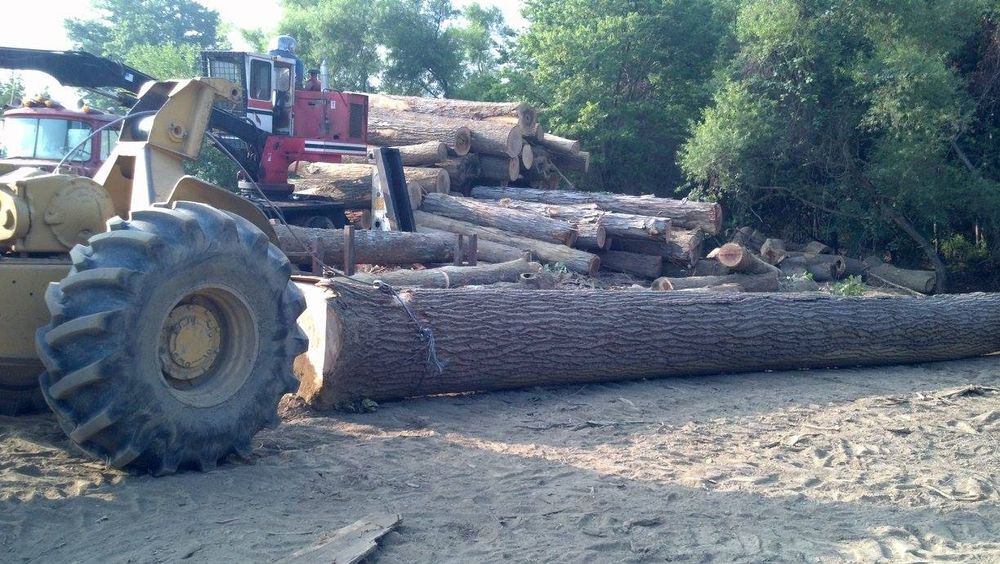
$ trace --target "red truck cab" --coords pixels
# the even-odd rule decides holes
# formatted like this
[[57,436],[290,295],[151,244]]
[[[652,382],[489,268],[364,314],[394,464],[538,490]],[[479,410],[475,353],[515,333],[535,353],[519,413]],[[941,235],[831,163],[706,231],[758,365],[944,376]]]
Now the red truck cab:
[[110,153],[117,141],[119,128],[113,127],[104,130],[83,142],[95,130],[117,119],[117,115],[86,109],[79,111],[69,110],[57,104],[49,106],[12,108],[3,113],[2,132],[0,136],[0,174],[21,167],[36,167],[50,171],[68,154],[62,171],[91,177]]

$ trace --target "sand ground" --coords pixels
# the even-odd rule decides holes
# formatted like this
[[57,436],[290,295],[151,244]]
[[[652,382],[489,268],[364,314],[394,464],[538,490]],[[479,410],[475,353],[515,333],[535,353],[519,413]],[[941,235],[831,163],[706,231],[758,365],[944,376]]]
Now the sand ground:
[[579,386],[413,400],[386,404],[371,414],[315,414],[286,400],[284,425],[258,435],[253,461],[228,463],[209,473],[188,473],[162,478],[126,475],[74,454],[51,417],[0,418],[0,561],[241,562],[274,560],[370,513],[402,513],[403,526],[386,537],[370,562],[407,562],[920,561],[931,560],[1000,561],[1000,357],[887,368],[766,373]]

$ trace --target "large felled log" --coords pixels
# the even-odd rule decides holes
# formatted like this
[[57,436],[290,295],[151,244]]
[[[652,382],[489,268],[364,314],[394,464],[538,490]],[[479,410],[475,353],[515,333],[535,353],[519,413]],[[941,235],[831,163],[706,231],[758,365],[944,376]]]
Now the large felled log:
[[719,250],[715,258],[720,263],[728,267],[737,272],[748,274],[777,274],[781,271],[776,267],[765,262],[741,245],[736,243],[726,243]]
[[792,252],[777,266],[787,276],[800,276],[809,273],[816,282],[826,282],[840,279],[844,273],[845,265],[843,258],[838,255],[817,255]]
[[467,120],[487,120],[500,117],[513,117],[515,122],[525,133],[532,132],[537,121],[537,112],[529,105],[522,102],[483,102],[408,96],[401,96],[378,94],[367,94],[370,108],[381,108],[394,111],[409,112]]
[[419,270],[398,270],[377,274],[361,273],[355,274],[352,278],[363,282],[372,283],[379,280],[393,286],[399,286],[429,288],[452,288],[473,285],[486,285],[502,282],[519,282],[522,274],[540,272],[541,264],[522,259],[495,264],[488,264],[473,266],[449,266]]
[[421,211],[414,212],[418,226],[464,234],[478,234],[480,246],[485,239],[521,250],[531,252],[535,259],[547,264],[562,263],[571,271],[591,275],[596,274],[600,266],[600,259],[596,255],[562,245],[519,236],[499,229],[481,226]]
[[762,259],[769,264],[776,265],[782,261],[787,256],[787,252],[783,240],[772,238],[767,238],[760,248],[760,254]]
[[714,259],[704,259],[696,261],[696,262],[691,269],[691,276],[719,276],[731,274],[732,270]]
[[611,249],[643,254],[658,255],[671,263],[687,267],[693,265],[702,255],[702,249],[704,234],[699,230],[690,230],[674,228],[671,232],[669,240],[665,242],[612,237]]
[[779,290],[779,276],[775,273],[768,274],[734,274],[719,276],[696,276],[676,278],[668,277],[657,278],[650,287],[655,290],[665,291],[707,287],[728,284],[736,284],[740,286],[747,292],[773,292]]
[[565,138],[550,134],[545,134],[540,141],[541,145],[553,153],[561,153],[570,155],[574,155],[580,153],[580,145],[579,141]]
[[625,273],[644,278],[654,279],[661,275],[663,263],[663,257],[618,251],[606,251],[597,253],[601,260],[602,269]]
[[589,172],[590,153],[585,151],[571,154],[554,152],[550,153],[550,160],[553,165],[563,172],[571,171],[585,173]]
[[578,232],[570,223],[540,216],[536,214],[508,209],[494,203],[479,201],[468,198],[459,198],[442,194],[428,194],[424,199],[421,209],[427,212],[478,225],[493,227],[530,238],[572,246],[576,239]]
[[[299,393],[313,406],[324,408],[365,398],[382,400],[424,395],[684,375],[923,362],[990,354],[1000,349],[1000,294],[947,295],[934,297],[844,298],[816,294],[752,294],[582,290],[570,292],[477,289],[405,290],[400,297],[421,323],[422,333],[393,295],[332,279],[321,286],[302,287],[308,305],[300,323],[309,338],[309,349],[294,365],[301,382]],[[433,332],[433,351],[429,346],[426,331]]]
[[464,192],[468,190],[472,181],[481,176],[480,157],[475,154],[469,154],[461,157],[449,158],[435,164],[434,166],[442,169],[448,174],[452,191],[457,191]]
[[483,155],[479,157],[480,165],[480,176],[487,179],[503,181],[512,181],[517,179],[520,173],[520,167],[519,160],[514,158],[499,157],[487,155]]
[[596,223],[581,223],[579,224],[572,224],[577,231],[578,234],[573,246],[579,249],[586,250],[591,252],[604,251],[609,249],[613,238],[608,236],[605,229],[600,225]]
[[877,257],[872,256],[865,259],[864,263],[869,275],[873,275],[878,279],[924,294],[930,294],[934,292],[936,279],[934,271],[913,270],[903,269],[884,263]]
[[609,236],[660,241],[668,240],[671,232],[672,223],[669,218],[664,218],[602,211],[596,204],[587,204],[560,206],[509,199],[497,200],[504,207],[541,214],[556,219],[567,221],[578,226],[588,223],[595,223],[601,225]]
[[368,118],[368,143],[380,146],[393,146],[412,145],[435,141],[445,143],[451,152],[458,156],[463,156],[470,151],[472,139],[471,131],[465,124],[417,118],[410,114],[399,114],[391,112],[381,113],[371,112]]
[[[502,263],[517,260],[523,257],[526,251],[510,246],[498,243],[482,238],[478,238],[476,247],[477,251],[477,260],[489,263]],[[454,232],[432,228],[424,225],[418,225],[416,230],[420,233],[432,233],[445,236],[453,240],[457,236]]]
[[670,218],[674,227],[699,228],[709,234],[717,234],[721,226],[722,216],[721,207],[715,203],[675,200],[650,196],[634,196],[601,192],[583,192],[563,190],[542,190],[526,188],[509,188],[476,186],[471,193],[473,198],[499,200],[505,198],[556,205],[595,204],[603,210],[621,213]]
[[[393,147],[399,151],[404,166],[427,166],[448,159],[448,148],[446,144],[439,141],[430,141],[425,143]],[[372,152],[372,148],[369,148],[369,159],[373,159]]]
[[733,235],[732,242],[737,243],[749,248],[760,248],[766,241],[768,237],[759,231],[749,227],[739,227]]
[[531,169],[533,165],[534,161],[534,152],[531,145],[525,143],[522,149],[520,159],[522,167],[526,169]]
[[413,129],[424,123],[426,127],[459,129],[466,128],[470,132],[469,145],[471,152],[519,158],[524,143],[520,129],[517,125],[488,121],[476,121],[462,120],[409,112],[399,112],[377,108],[371,108],[369,114],[369,131],[371,132],[373,122],[381,124],[406,124]]
[[[394,265],[450,262],[454,260],[455,238],[437,234],[398,232],[374,230],[356,230],[354,236],[354,261],[359,264]],[[321,229],[274,224],[279,248],[293,259],[308,258],[308,253],[316,251],[323,262],[338,267],[343,264],[344,244],[344,234],[341,230]]]
[[[371,208],[372,178],[373,165],[364,164],[314,163],[299,164],[298,173],[301,177],[294,180],[295,192],[327,196],[344,203],[346,209],[356,209]],[[406,180],[419,182],[426,190],[442,193],[448,193],[450,186],[450,180],[447,173],[439,168],[403,167]]]

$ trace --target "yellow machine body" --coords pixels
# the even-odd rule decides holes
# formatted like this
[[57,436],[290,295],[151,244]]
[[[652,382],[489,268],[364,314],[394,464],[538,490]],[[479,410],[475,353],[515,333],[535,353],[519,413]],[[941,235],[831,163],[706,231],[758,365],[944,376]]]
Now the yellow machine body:
[[21,168],[0,176],[0,380],[1,388],[13,389],[22,386],[36,386],[42,367],[35,351],[35,331],[50,321],[44,295],[49,283],[64,279],[70,269],[69,250],[106,230],[107,221],[116,216],[127,218],[132,210],[148,208],[157,202],[195,201],[240,214],[275,240],[274,233],[265,216],[250,203],[228,191],[183,174],[182,160],[199,157],[213,103],[218,99],[236,99],[240,93],[233,83],[219,79],[195,79],[149,83],[140,91],[139,114],[124,126],[120,142],[93,180],[82,176],[48,173],[32,168]]

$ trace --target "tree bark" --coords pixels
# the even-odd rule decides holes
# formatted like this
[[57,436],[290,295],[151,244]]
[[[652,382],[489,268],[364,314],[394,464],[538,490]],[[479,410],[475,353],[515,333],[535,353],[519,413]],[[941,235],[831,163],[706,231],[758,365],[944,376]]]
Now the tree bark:
[[574,154],[570,154],[554,152],[550,153],[550,162],[564,172],[571,171],[585,173],[589,172],[590,153],[585,151],[581,151]]
[[651,287],[654,290],[666,291],[693,288],[701,288],[726,284],[736,284],[740,286],[747,292],[776,292],[779,288],[778,275],[774,273],[753,275],[743,274],[733,274],[721,276],[697,276],[677,278],[663,277],[655,279]]
[[878,257],[871,256],[865,259],[864,263],[867,267],[868,274],[888,282],[924,294],[931,294],[935,292],[936,278],[936,273],[932,271],[902,269],[882,262]]
[[572,224],[577,231],[577,237],[573,245],[576,248],[593,252],[609,250],[613,239],[608,236],[605,229],[601,225],[594,223],[588,223]]
[[526,133],[534,131],[534,126],[537,122],[537,112],[528,104],[521,102],[483,102],[421,97],[378,94],[367,94],[369,102],[369,107],[397,111],[418,113],[464,120],[485,120],[498,117],[513,117],[516,124]]
[[750,248],[761,248],[767,239],[767,236],[757,230],[749,227],[741,227],[736,230],[731,241]]
[[580,153],[580,145],[579,141],[565,138],[550,134],[545,134],[539,143],[548,150],[554,153],[558,153],[570,155],[575,155]]
[[844,259],[838,255],[819,255],[791,253],[778,266],[786,276],[800,276],[806,273],[810,273],[816,282],[826,282],[841,279],[846,267]]
[[[448,145],[439,141],[430,141],[425,143],[393,147],[399,151],[404,166],[428,166],[448,159]],[[368,157],[373,160],[373,149],[378,149],[370,147]]]
[[508,181],[516,180],[520,174],[520,165],[518,159],[484,155],[479,157],[480,163],[480,177],[491,180]]
[[714,259],[703,259],[697,261],[691,269],[691,276],[720,276],[732,274],[732,270]]
[[601,260],[602,269],[626,273],[643,278],[654,279],[661,275],[663,263],[662,257],[658,256],[617,251],[606,251],[597,253]]
[[409,181],[407,184],[407,189],[410,201],[411,208],[412,210],[419,209],[422,204],[423,197],[428,192],[419,182]]
[[[477,261],[497,264],[522,259],[527,252],[517,248],[481,238],[477,239]],[[455,242],[456,233],[449,231],[431,228],[423,225],[418,225],[416,230],[420,233],[428,233],[435,234],[449,238]]]
[[498,243],[524,251],[529,251],[539,261],[548,264],[562,263],[571,271],[594,276],[600,267],[600,259],[596,255],[562,245],[519,236],[499,229],[481,226],[420,211],[413,212],[420,228],[426,227],[456,233],[479,235],[479,244],[486,240]]
[[784,243],[782,239],[767,238],[760,248],[761,258],[771,265],[776,265],[782,261],[787,255]]
[[634,196],[601,192],[582,192],[562,190],[555,191],[524,188],[505,188],[476,186],[472,191],[472,198],[498,200],[503,198],[556,205],[594,204],[607,211],[629,214],[668,218],[672,220],[673,226],[693,229],[699,228],[709,234],[717,234],[721,226],[722,216],[722,209],[717,203],[683,201],[649,196]]
[[883,204],[881,208],[882,215],[893,222],[898,226],[919,245],[934,268],[935,276],[935,281],[934,292],[941,293],[946,292],[947,280],[947,270],[944,264],[933,245],[917,231],[915,227],[901,215],[888,206]]
[[452,191],[467,192],[473,180],[481,176],[480,159],[478,155],[474,154],[469,154],[462,157],[448,158],[439,162],[435,163],[435,166],[445,171],[449,177],[449,182]]
[[[321,195],[333,198],[343,203],[347,209],[371,208],[372,177],[373,165],[361,164],[310,163],[297,167],[301,178],[294,180],[295,192]],[[447,173],[440,168],[404,167],[404,175],[408,181],[417,181],[427,190],[446,194],[450,187],[450,180]]]
[[567,221],[578,226],[588,223],[595,223],[601,225],[609,236],[656,241],[662,242],[668,240],[671,232],[672,222],[669,218],[654,217],[603,211],[594,204],[586,204],[559,206],[509,199],[497,200],[502,207],[540,214],[555,219]]
[[726,243],[720,249],[716,257],[719,263],[737,272],[748,274],[779,274],[780,270],[776,267],[765,262],[756,256],[743,246],[737,243]]
[[672,263],[687,267],[692,265],[701,258],[704,235],[700,230],[690,230],[674,228],[671,232],[670,239],[666,242],[619,238],[612,237],[611,249],[644,254],[657,255]]
[[516,234],[535,239],[572,246],[578,235],[577,230],[568,222],[553,219],[531,213],[501,207],[494,202],[486,202],[465,198],[458,198],[442,194],[428,194],[424,199],[422,207],[423,211],[478,225],[493,227]]
[[[450,262],[454,260],[455,238],[437,234],[363,230],[356,230],[354,248],[356,264],[395,265]],[[320,229],[275,224],[274,228],[278,238],[278,247],[293,259],[309,259],[309,253],[315,250],[323,262],[340,269],[343,264],[344,236],[342,230]]]
[[462,156],[468,153],[471,147],[471,131],[465,124],[423,119],[420,115],[370,112],[368,119],[368,142],[378,146],[398,146],[419,144],[434,141],[443,142],[457,156]]
[[377,274],[359,273],[351,277],[361,282],[370,283],[379,280],[393,286],[432,288],[452,288],[473,285],[486,285],[502,282],[519,282],[522,274],[540,272],[541,264],[520,258],[512,261],[495,264],[488,264],[473,266],[448,266],[419,270],[398,270]]
[[463,120],[410,112],[400,112],[378,108],[369,108],[369,135],[371,136],[372,123],[393,125],[402,123],[414,131],[419,131],[420,123],[425,128],[450,128],[455,130],[466,128],[470,132],[469,145],[471,152],[519,158],[524,142],[520,129],[517,125],[488,121]]
[[[433,394],[456,393],[563,384],[616,381],[670,376],[912,363],[962,358],[992,353],[1000,347],[1000,294],[949,295],[932,297],[842,298],[816,294],[749,294],[586,290],[563,292],[505,289],[404,290],[400,296],[422,325],[418,329],[394,296],[358,285],[331,280],[321,282],[325,287],[299,283],[308,304],[300,323],[309,338],[309,350],[294,364],[301,383],[299,394],[315,408],[329,408],[367,398],[378,401]],[[433,352],[425,335],[420,328],[433,332]]]

